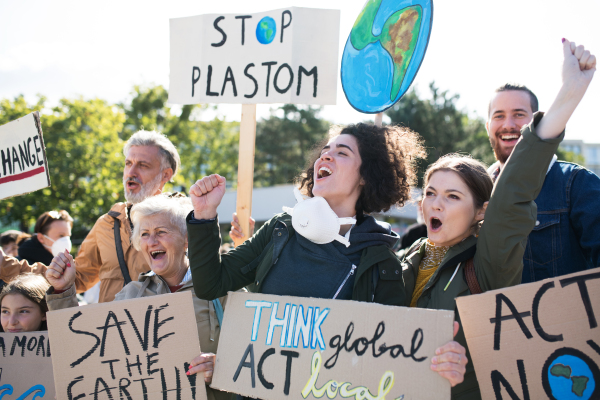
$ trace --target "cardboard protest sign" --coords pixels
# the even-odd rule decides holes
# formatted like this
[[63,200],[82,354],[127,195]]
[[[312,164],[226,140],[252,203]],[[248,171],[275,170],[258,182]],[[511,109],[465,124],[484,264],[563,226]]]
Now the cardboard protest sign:
[[7,400],[42,398],[49,399],[54,399],[55,394],[50,347],[48,339],[48,332],[44,331],[16,333],[0,333],[0,399]]
[[583,400],[600,398],[600,330],[597,316],[600,309],[600,268],[556,278],[489,292],[480,295],[457,298],[457,302],[466,337],[483,399],[572,399]]
[[229,295],[211,387],[266,400],[320,398],[326,394],[328,398],[383,399],[441,399],[450,397],[450,383],[430,369],[431,358],[435,353],[435,349],[452,340],[454,312],[388,306],[350,301],[289,297],[236,292]]
[[394,105],[408,89],[413,81],[425,56],[431,31],[433,15],[433,0],[368,0],[359,15],[348,37],[342,57],[341,68],[341,81],[344,92],[349,103],[357,110],[364,113],[380,113]]
[[34,112],[0,127],[0,200],[18,195],[25,194],[50,186],[50,182],[39,114],[38,112]]
[[337,73],[340,11],[332,10],[291,7],[283,9],[251,14],[210,14],[170,20],[170,73],[169,102],[180,104],[214,103],[255,104],[261,103],[336,104]]
[[47,316],[54,357],[53,364],[56,390],[58,399],[73,399],[85,397],[99,398],[140,399],[148,400],[170,398],[203,400],[207,398],[203,376],[186,375],[190,361],[200,353],[200,349],[191,292],[182,292],[107,303],[95,304],[49,312]]

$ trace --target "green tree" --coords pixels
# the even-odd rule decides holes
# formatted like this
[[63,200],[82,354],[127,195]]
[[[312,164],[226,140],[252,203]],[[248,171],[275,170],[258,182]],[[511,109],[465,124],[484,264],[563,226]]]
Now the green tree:
[[[330,123],[318,117],[321,108],[309,106],[303,107],[292,104],[286,104],[273,112],[270,117],[257,123],[255,167],[255,187],[268,186],[290,183],[305,165],[309,153],[315,144],[326,138]],[[275,115],[278,111],[282,111],[283,117]]]
[[185,191],[194,182],[206,174],[217,173],[226,177],[229,185],[235,185],[237,177],[238,146],[239,138],[239,122],[230,122],[217,118],[207,121],[200,121],[201,113],[209,107],[205,105],[186,105],[181,107],[181,112],[177,115],[167,106],[168,92],[163,86],[135,86],[132,93],[132,100],[127,104],[119,104],[126,116],[125,128],[121,136],[124,141],[138,130],[142,129],[159,131],[163,133],[174,143],[180,155],[182,166],[181,171],[175,179],[174,185],[182,185]]
[[393,124],[399,124],[408,127],[422,136],[428,152],[428,158],[419,163],[419,186],[422,186],[422,176],[427,166],[434,162],[443,155],[454,152],[467,153],[489,165],[495,161],[483,120],[470,118],[465,111],[457,109],[456,103],[459,98],[458,94],[451,95],[448,91],[440,91],[433,81],[429,86],[431,94],[431,99],[420,99],[414,89],[405,94],[402,99],[386,112]]
[[21,95],[12,100],[4,99],[0,101],[0,126],[33,111],[40,111],[43,134],[51,182],[51,187],[25,195],[12,198],[0,202],[0,218],[3,223],[19,223],[22,230],[27,230],[42,212],[59,209],[66,209],[75,219],[73,234],[75,238],[81,238],[89,231],[98,217],[108,211],[108,207],[122,198],[122,168],[123,162],[122,143],[117,134],[123,130],[124,114],[106,102],[98,99],[88,100],[78,99],[72,100],[62,99],[56,107],[45,109],[45,99],[41,96],[35,104],[28,104]]

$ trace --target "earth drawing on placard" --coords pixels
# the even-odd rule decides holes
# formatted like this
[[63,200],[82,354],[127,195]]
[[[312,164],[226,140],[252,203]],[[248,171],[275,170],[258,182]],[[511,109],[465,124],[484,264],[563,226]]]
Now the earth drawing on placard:
[[598,367],[593,360],[583,353],[575,349],[568,348],[564,348],[557,351],[549,357],[545,364],[542,372],[543,382],[545,389],[550,398],[565,400],[586,400],[595,398],[598,395],[597,380],[599,372]]
[[341,75],[343,89],[350,104],[359,111],[366,113],[380,113],[395,104],[406,91],[414,79],[426,52],[432,24],[433,0],[368,0],[357,19],[349,36],[342,56]]
[[267,16],[262,18],[257,25],[256,32],[256,36],[258,41],[262,44],[268,44],[272,42],[275,36],[276,30],[276,24],[273,18]]

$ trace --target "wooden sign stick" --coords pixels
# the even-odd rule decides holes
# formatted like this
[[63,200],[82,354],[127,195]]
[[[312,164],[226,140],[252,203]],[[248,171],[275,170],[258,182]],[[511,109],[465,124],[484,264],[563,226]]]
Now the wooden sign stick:
[[249,226],[249,219],[251,215],[252,205],[252,198],[254,171],[255,141],[256,133],[256,104],[242,104],[242,113],[240,127],[239,154],[238,169],[237,200],[236,211],[244,237],[242,240],[233,240],[236,247],[250,237]]
[[378,112],[375,116],[374,124],[377,126],[381,127],[382,126],[382,122],[383,112],[379,113]]

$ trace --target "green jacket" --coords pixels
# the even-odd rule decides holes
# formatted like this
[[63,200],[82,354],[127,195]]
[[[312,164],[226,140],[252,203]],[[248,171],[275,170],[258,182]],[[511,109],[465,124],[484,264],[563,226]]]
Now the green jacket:
[[[262,226],[253,237],[223,256],[218,253],[221,240],[218,221],[202,224],[190,223],[191,212],[188,218],[189,257],[195,292],[201,298],[209,300],[226,295],[228,291],[233,291],[249,285],[252,291],[261,292],[262,283],[290,238],[295,232],[291,223],[291,216],[286,213],[278,214]],[[384,245],[367,247],[362,253],[360,263],[356,270],[352,300],[372,302],[388,305],[403,305],[408,301],[402,280],[401,264],[393,251]]]
[[[533,122],[522,130],[522,139],[515,147],[496,183],[486,211],[484,222],[478,236],[471,236],[449,249],[438,268],[426,285],[421,296],[417,302],[417,307],[422,308],[455,310],[457,322],[460,321],[455,301],[457,297],[471,294],[466,281],[463,269],[466,260],[474,258],[475,271],[479,285],[484,292],[520,284],[523,267],[523,257],[527,241],[527,237],[535,225],[537,213],[537,207],[534,201],[541,190],[549,164],[564,135],[564,131],[557,139],[542,140],[535,133],[535,127],[542,118],[543,113],[536,113]],[[413,294],[419,265],[424,254],[426,238],[423,238],[404,253],[402,264],[406,292]],[[480,399],[481,395],[474,371],[473,363],[469,360],[464,382],[452,389],[452,399]],[[471,360],[461,323],[461,328],[455,339],[467,349],[467,357]],[[407,306],[411,299],[409,295]]]

